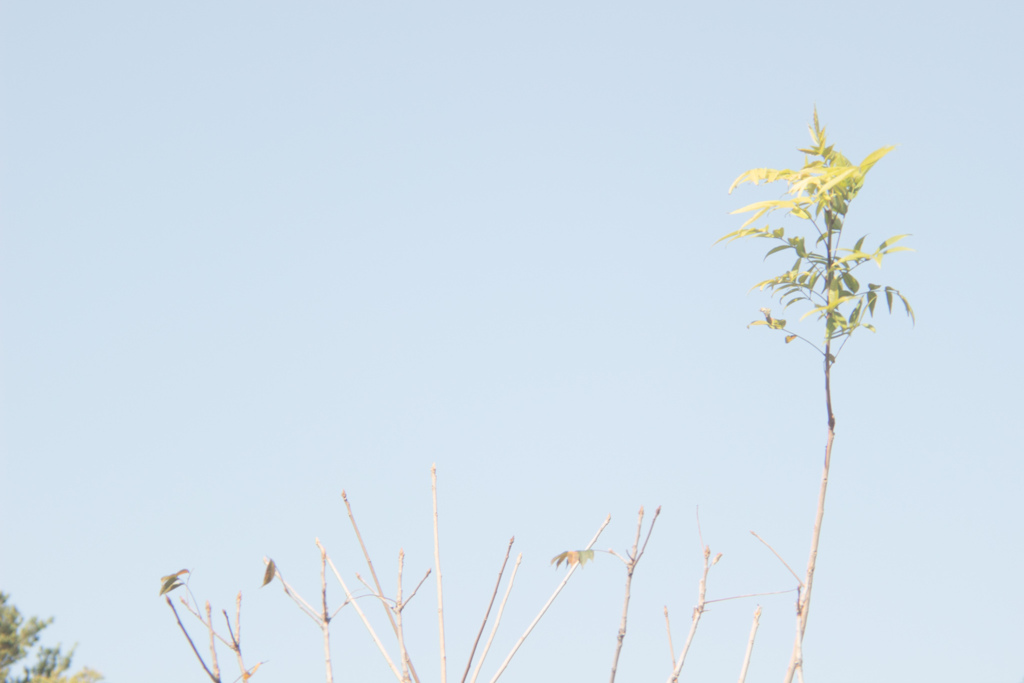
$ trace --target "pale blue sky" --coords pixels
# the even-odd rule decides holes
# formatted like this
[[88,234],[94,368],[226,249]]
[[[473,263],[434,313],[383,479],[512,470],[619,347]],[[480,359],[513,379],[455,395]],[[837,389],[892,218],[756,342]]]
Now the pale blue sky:
[[[874,278],[903,289],[919,314],[916,328],[902,315],[878,319],[879,334],[854,337],[834,371],[837,446],[806,651],[808,681],[1019,683],[1024,676],[1024,505],[1020,429],[1019,213],[1024,9],[1010,2],[593,3],[350,3],[184,2],[0,3],[0,290],[2,294],[2,438],[0,456],[0,587],[24,613],[57,617],[47,641],[80,642],[76,663],[101,669],[112,683],[205,680],[157,590],[160,575],[188,566],[196,595],[228,608],[243,589],[246,657],[267,660],[254,682],[323,680],[318,630],[275,586],[257,590],[268,554],[310,599],[318,586],[317,536],[348,575],[363,570],[339,493],[347,489],[387,587],[401,546],[413,577],[432,563],[429,465],[439,467],[450,681],[458,681],[509,536],[525,558],[485,675],[489,675],[561,577],[547,560],[588,540],[609,511],[613,521],[596,547],[628,547],[639,505],[664,510],[636,579],[620,681],[665,681],[670,667],[661,607],[670,606],[677,648],[684,639],[701,565],[693,511],[699,504],[705,541],[725,558],[711,573],[708,598],[792,588],[789,574],[747,531],[756,529],[796,568],[805,565],[825,432],[819,360],[810,349],[745,326],[768,300],[748,287],[789,260],[761,262],[762,244],[710,245],[742,222],[728,212],[782,189],[725,192],[738,173],[756,166],[798,166],[815,104],[835,144],[856,161],[882,145],[900,145],[871,172],[846,227],[871,242],[909,231],[914,254],[894,256]],[[604,680],[611,662],[625,573],[612,557],[579,571],[501,680]],[[721,603],[704,616],[683,679],[735,680],[756,599]],[[780,680],[793,633],[793,596],[766,597],[749,682]],[[334,625],[336,681],[386,681],[391,675],[347,607]],[[407,612],[412,654],[424,681],[437,681],[434,588],[426,587]]]

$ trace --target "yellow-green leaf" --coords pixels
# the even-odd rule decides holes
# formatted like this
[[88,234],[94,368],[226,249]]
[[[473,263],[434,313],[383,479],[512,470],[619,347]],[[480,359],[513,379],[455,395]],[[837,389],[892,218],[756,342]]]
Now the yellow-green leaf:
[[593,560],[595,550],[579,550],[577,551],[566,551],[552,558],[551,563],[555,564],[557,569],[564,562],[570,567],[578,564],[582,566],[588,561]]

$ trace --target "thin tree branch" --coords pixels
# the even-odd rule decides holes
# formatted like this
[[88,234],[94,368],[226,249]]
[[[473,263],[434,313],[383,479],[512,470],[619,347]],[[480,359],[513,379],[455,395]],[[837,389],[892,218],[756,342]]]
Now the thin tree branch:
[[759,604],[755,610],[751,629],[747,647],[740,674],[738,683],[744,683],[745,681],[750,661],[755,638],[759,623],[759,618],[761,614],[761,607]]
[[469,673],[476,650],[485,627],[491,610],[493,606],[498,591],[500,587],[500,582],[508,560],[512,546],[515,540],[513,535],[509,542],[503,562],[499,572],[495,587],[489,602],[480,628],[473,643],[464,673],[459,683],[465,683]]
[[353,597],[351,593],[334,564],[328,556],[327,561],[346,594],[347,598],[359,615],[364,625],[371,637],[386,660],[393,673],[400,682],[404,683],[402,675],[391,659],[382,643],[363,612]]
[[522,560],[522,554],[520,553],[513,568],[502,602],[500,603],[498,612],[493,626],[476,667],[474,671],[471,683],[475,683],[488,653],[500,623],[502,615],[511,591],[517,572]]
[[220,680],[220,672],[215,643],[215,635],[217,635],[212,624],[212,609],[208,599],[205,603],[205,609],[207,618],[206,623],[210,636],[209,640],[210,644],[211,658],[211,667],[218,680]]
[[676,661],[671,631],[668,609],[666,604],[664,607],[664,613],[669,647],[672,660],[672,668],[675,669]]
[[[376,595],[383,596],[383,591],[379,580],[353,514],[352,508],[345,491],[343,490],[341,495],[345,504],[348,516],[359,543],[376,588]],[[382,602],[385,612],[393,631],[397,638],[397,625],[393,616],[391,609],[387,604]],[[416,683],[419,683],[418,675],[414,667],[411,667],[411,674]]]
[[756,537],[760,541],[772,552],[794,577],[797,581],[801,587],[803,583],[799,577],[785,561],[777,551],[754,531],[749,532]]
[[[491,680],[491,683],[495,683],[508,665],[514,655],[530,633],[546,612],[557,596],[567,583],[579,565],[580,564],[576,564],[571,567],[562,581],[555,590],[549,599],[541,609],[539,613],[527,628],[512,649]],[[598,538],[610,521],[611,515],[609,514],[601,525],[589,544],[586,546],[585,550],[589,550],[596,542]]]
[[324,650],[326,683],[333,683],[333,675],[331,655],[329,625],[330,623],[330,615],[327,603],[326,580],[326,551],[318,537],[316,543],[321,555],[321,584],[322,606],[322,614],[319,620],[322,632]]
[[404,635],[403,618],[404,604],[402,598],[402,581],[404,562],[404,550],[400,549],[398,561],[397,588],[396,604],[394,608],[398,630],[398,640],[400,652],[400,658],[402,666],[402,679],[403,683],[407,683],[410,679],[409,670],[409,659],[405,644]]
[[438,519],[437,488],[436,463],[431,466],[433,510],[433,522],[434,548],[438,604],[438,613],[440,660],[441,677],[439,683],[446,683],[446,656],[443,599],[442,580],[442,574],[440,565]]
[[[276,576],[280,582],[284,591],[299,607],[305,613],[319,625],[321,619],[317,612],[288,584],[280,570],[280,566],[275,563],[274,571]],[[264,557],[265,564],[269,564],[269,558]]]
[[[710,547],[704,545],[703,552],[703,571],[698,588],[698,601],[694,608],[689,632],[680,655],[669,678],[669,683],[676,683],[684,665],[686,656],[691,645],[700,619],[704,611],[706,602],[705,598],[706,594],[707,577],[710,567],[721,557],[717,555],[714,562],[709,562],[710,554]],[[698,531],[702,541],[700,533],[698,514]]]
[[626,634],[628,610],[631,593],[631,583],[635,569],[649,541],[654,524],[660,513],[660,505],[657,509],[652,520],[647,536],[642,547],[639,545],[645,508],[641,506],[638,513],[638,519],[635,539],[631,550],[628,554],[630,560],[626,562],[627,574],[622,615],[618,632],[611,670],[610,683],[614,683],[618,667],[618,663]]
[[210,670],[195,646],[189,634],[183,625],[170,597],[165,598],[175,616],[179,627],[188,641],[194,653],[209,677],[215,683],[221,683],[219,676],[215,676]]

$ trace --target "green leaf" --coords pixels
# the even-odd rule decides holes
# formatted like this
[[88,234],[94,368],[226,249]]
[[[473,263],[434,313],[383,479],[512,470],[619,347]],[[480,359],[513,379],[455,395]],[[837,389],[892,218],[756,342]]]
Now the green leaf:
[[860,285],[857,280],[848,272],[844,273],[842,277],[843,281],[852,293],[858,293]]
[[905,296],[899,294],[900,298],[904,304],[907,315],[911,318],[913,323],[916,324],[916,318],[912,308],[909,303]]

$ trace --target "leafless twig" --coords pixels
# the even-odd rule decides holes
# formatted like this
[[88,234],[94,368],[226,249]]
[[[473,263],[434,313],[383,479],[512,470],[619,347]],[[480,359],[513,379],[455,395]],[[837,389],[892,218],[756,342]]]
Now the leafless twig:
[[761,607],[758,605],[755,610],[751,629],[747,647],[738,683],[744,683],[746,678],[755,638],[759,623],[759,618],[761,614]]
[[666,628],[671,657],[672,659],[672,668],[675,669],[676,663],[675,653],[672,640],[671,629],[667,604],[664,608],[664,613],[666,624]]
[[627,572],[623,608],[611,670],[610,683],[614,683],[620,655],[626,634],[628,609],[630,600],[631,583],[635,569],[647,546],[655,523],[661,511],[660,505],[656,510],[642,548],[639,544],[644,514],[644,509],[641,505],[638,514],[638,519],[635,539],[631,550],[628,555],[629,560],[625,561]]
[[434,549],[437,587],[440,661],[441,676],[440,683],[446,683],[446,655],[443,602],[442,575],[440,563],[439,548],[438,513],[436,463],[431,466],[433,508],[433,521]]
[[754,531],[749,532],[756,537],[760,541],[772,552],[787,569],[796,580],[799,586],[803,586],[803,583],[799,577],[777,551]]
[[[491,680],[491,683],[495,683],[532,630],[540,620],[576,570],[580,564],[574,564],[568,571],[565,577],[542,608],[538,614],[515,644],[512,649]],[[596,542],[598,538],[610,521],[611,515],[609,514],[601,525],[589,544],[586,546],[585,550],[589,550]]]
[[698,600],[693,612],[690,630],[680,655],[674,666],[673,671],[669,679],[669,683],[676,683],[684,664],[687,653],[691,645],[701,616],[705,610],[707,578],[710,567],[717,563],[721,557],[721,552],[713,560],[709,562],[711,550],[709,546],[703,545],[703,541],[698,512],[697,522],[699,538],[702,544],[703,558],[703,570],[698,589]]
[[466,668],[462,677],[460,683],[465,683],[467,677],[469,673],[476,650],[485,627],[496,597],[500,584],[501,579],[509,558],[511,548],[515,540],[513,535],[509,542],[503,562],[499,572],[495,587],[491,597],[480,628],[472,646]]
[[188,641],[194,653],[209,677],[215,683],[221,683],[219,675],[215,675],[209,668],[195,646],[189,634],[182,623],[170,597],[168,596],[166,601],[176,618],[179,627]]
[[[383,599],[383,591],[380,582],[365,544],[363,540],[354,516],[351,505],[344,490],[341,495],[345,504],[348,516],[359,543],[372,578],[376,587],[375,595]],[[397,626],[391,608],[386,602],[382,602],[387,618],[397,638]],[[419,683],[418,675],[415,669],[410,662],[410,672],[414,680]],[[361,577],[357,573],[356,577],[363,581]]]
[[471,683],[476,683],[479,674],[499,626],[503,612],[510,594],[517,572],[522,560],[522,554],[520,553],[512,570],[502,602],[500,603],[498,612],[493,626],[476,667],[474,671]]
[[363,622],[364,626],[371,637],[384,657],[395,676],[400,682],[404,683],[402,675],[388,654],[386,649],[367,618],[363,612],[336,568],[331,558],[327,557],[327,562],[344,590],[349,601]]

